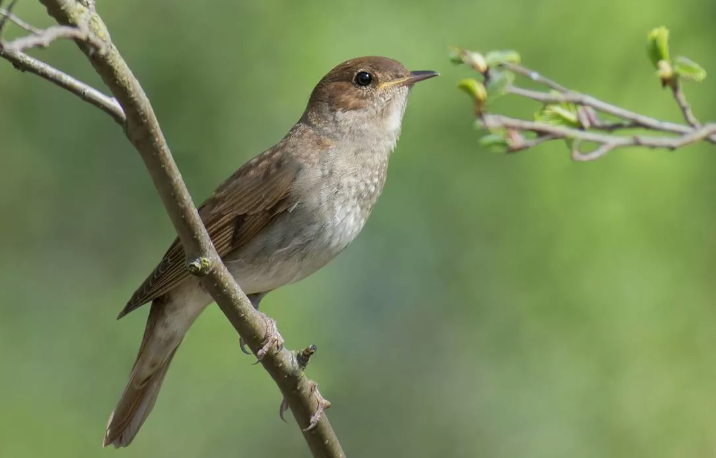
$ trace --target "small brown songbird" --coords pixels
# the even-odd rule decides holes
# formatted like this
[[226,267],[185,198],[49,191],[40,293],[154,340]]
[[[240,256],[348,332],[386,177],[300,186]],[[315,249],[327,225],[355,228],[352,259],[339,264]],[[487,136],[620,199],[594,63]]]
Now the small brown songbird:
[[[247,162],[225,181],[199,209],[199,213],[216,249],[231,273],[257,309],[262,298],[270,291],[305,278],[325,265],[352,242],[362,229],[384,187],[389,157],[397,142],[409,93],[415,83],[439,75],[432,71],[408,71],[400,62],[382,57],[363,57],[347,61],[334,68],[315,87],[301,118],[279,143]],[[129,445],[153,408],[171,360],[189,328],[212,299],[185,267],[185,253],[176,239],[159,264],[134,294],[120,314],[120,318],[148,302],[152,303],[143,339],[126,387],[109,420],[102,445],[120,447]],[[266,346],[257,356],[265,354]]]

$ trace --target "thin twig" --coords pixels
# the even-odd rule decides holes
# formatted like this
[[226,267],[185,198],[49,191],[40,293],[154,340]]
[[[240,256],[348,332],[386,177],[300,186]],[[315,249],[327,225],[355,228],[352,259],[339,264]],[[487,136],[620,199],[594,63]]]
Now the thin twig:
[[[82,41],[90,44],[95,47],[98,52],[103,53],[104,49],[105,43],[90,32],[87,21],[80,23],[76,26],[69,26],[59,25],[50,27],[46,29],[41,29],[34,27],[18,18],[12,14],[12,10],[18,0],[13,0],[9,5],[7,10],[0,8],[0,50],[12,51],[24,51],[28,49],[40,47],[45,49],[54,41],[61,38],[72,39]],[[2,33],[7,20],[11,21],[32,34],[27,36],[18,38],[9,42],[2,41]]]
[[582,130],[568,127],[518,119],[499,115],[484,114],[482,118],[483,125],[489,129],[513,129],[534,132],[544,135],[550,135],[557,138],[580,140],[610,146],[600,156],[612,149],[619,147],[636,146],[642,146],[650,148],[675,149],[703,140],[716,133],[716,124],[708,124],[677,137],[661,137],[637,135],[629,136],[618,136]]
[[670,84],[674,98],[682,112],[684,118],[688,124],[694,128],[697,128],[701,126],[701,124],[698,120],[693,113],[689,104],[686,99],[685,95],[681,87],[680,83],[677,78],[672,84]]
[[612,143],[607,143],[602,145],[590,152],[586,153],[582,153],[579,148],[579,142],[575,142],[573,147],[571,156],[573,160],[582,162],[595,160],[605,155],[612,150],[616,148],[616,145]]
[[519,131],[535,132],[539,134],[552,136],[552,140],[558,138],[586,141],[603,145],[601,150],[583,156],[582,160],[592,160],[602,156],[613,149],[628,146],[644,146],[648,148],[660,148],[672,150],[700,141],[716,133],[716,124],[707,124],[698,129],[677,137],[659,137],[639,135],[625,136],[617,136],[581,130],[569,127],[559,126],[532,121],[527,121],[500,115],[485,114],[482,118],[483,125],[489,129],[515,129]]
[[535,138],[531,139],[527,139],[521,138],[517,141],[508,141],[509,147],[509,152],[514,153],[533,148],[543,143],[554,140],[560,138],[556,135],[548,134],[546,135],[541,135]]
[[[8,10],[3,10],[7,13],[3,15],[0,15],[0,39],[1,39],[4,28],[7,23],[8,19],[10,19],[11,12],[18,0],[11,0],[11,1],[7,9]],[[0,7],[2,4],[3,0],[0,0]]]
[[546,135],[553,135],[559,138],[574,139],[602,144],[613,143],[617,146],[643,146],[653,148],[659,148],[674,149],[702,140],[716,132],[716,124],[707,124],[698,129],[676,137],[662,137],[638,135],[626,136],[618,136],[588,131],[567,127],[520,119],[499,115],[485,114],[482,119],[486,128],[491,129],[509,128],[534,132]]
[[115,98],[109,97],[105,95],[98,90],[47,64],[24,53],[17,51],[11,51],[0,48],[0,57],[7,60],[12,63],[14,67],[21,71],[26,71],[36,75],[76,95],[83,100],[100,109],[111,116],[117,123],[124,127],[126,122],[126,118],[122,108]]
[[620,130],[631,129],[639,128],[640,126],[637,122],[629,121],[600,122],[602,121],[592,124],[591,128],[608,132],[612,132]]
[[[96,49],[104,49],[104,44],[90,33],[86,23],[81,27],[55,26],[44,30],[36,28],[12,14],[12,9],[18,0],[13,0],[6,9],[0,8],[0,57],[12,63],[16,69],[34,74],[76,95],[85,101],[107,113],[119,124],[124,128],[126,121],[124,111],[116,99],[106,96],[100,91],[47,64],[22,52],[25,49],[41,46],[45,47],[58,38],[74,38],[90,42]],[[2,33],[7,19],[34,35],[20,38],[8,43],[2,41]]]
[[[633,112],[602,101],[591,96],[572,92],[556,94],[548,93],[526,89],[517,86],[513,86],[507,89],[509,93],[527,98],[543,103],[571,103],[579,105],[591,107],[597,110],[625,120],[630,121],[638,127],[659,131],[671,133],[684,134],[692,132],[693,128],[689,126],[663,121]],[[716,142],[716,136],[713,137],[710,141]]]
[[[85,0],[82,4],[75,0],[41,0],[49,12],[60,24],[77,27],[82,23],[89,24],[91,33],[102,38],[106,45],[104,54],[96,53],[91,45],[81,41],[77,43],[124,109],[127,119],[125,133],[144,161],[188,257],[188,262],[199,261],[202,286],[208,291],[239,334],[256,354],[262,347],[268,331],[266,321],[254,307],[232,277],[218,255],[200,218],[169,149],[151,105],[141,86],[110,39],[105,24],[92,7],[92,1]],[[260,362],[275,381],[287,402],[314,457],[327,458],[345,458],[341,447],[325,413],[316,419],[317,411],[325,406],[313,388],[314,384],[304,374],[292,353],[286,347],[269,352]],[[312,430],[305,429],[314,424]]]
[[19,27],[26,31],[30,33],[37,34],[42,33],[42,29],[37,28],[31,25],[14,15],[9,11],[0,7],[0,15],[8,19]]
[[[499,63],[498,67],[524,76],[554,91],[548,92],[532,90],[513,85],[506,88],[507,93],[530,99],[545,104],[576,104],[576,120],[572,118],[570,107],[555,107],[555,116],[563,117],[565,126],[558,123],[529,121],[503,116],[486,114],[480,109],[481,105],[476,103],[476,114],[484,127],[493,131],[504,131],[503,135],[508,147],[507,152],[516,152],[530,148],[546,141],[558,139],[572,140],[572,158],[577,161],[590,161],[601,157],[616,148],[635,146],[654,148],[676,149],[689,144],[704,140],[716,144],[716,124],[702,125],[694,115],[682,90],[678,79],[671,81],[669,85],[688,125],[673,123],[652,118],[602,101],[593,97],[575,92],[521,65],[510,63]],[[625,135],[621,130],[638,129],[677,135],[664,137],[637,135]],[[596,148],[588,152],[581,152],[581,142],[597,143]],[[540,135],[536,139],[525,140],[522,132],[534,132]],[[488,84],[489,68],[477,70]],[[603,121],[599,114],[605,114],[617,120]],[[557,108],[567,110],[560,114]]]
[[22,51],[38,47],[42,48],[46,48],[54,41],[61,38],[85,41],[95,46],[100,53],[103,52],[104,44],[90,33],[86,27],[53,26],[46,29],[27,36],[18,38],[10,42],[2,44],[3,49],[11,51]]
[[511,63],[503,63],[499,65],[503,68],[513,72],[527,77],[535,82],[546,86],[559,92],[569,92],[569,89],[544,76],[537,72],[517,64]]

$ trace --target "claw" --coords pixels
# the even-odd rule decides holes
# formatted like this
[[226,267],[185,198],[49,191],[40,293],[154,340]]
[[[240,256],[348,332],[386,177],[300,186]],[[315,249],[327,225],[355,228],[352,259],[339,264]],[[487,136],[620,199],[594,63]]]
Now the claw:
[[239,343],[241,351],[245,354],[250,355],[252,354],[250,350],[247,349],[246,344],[246,343],[242,337],[240,337]]
[[287,401],[286,398],[283,398],[279,409],[279,415],[282,421],[287,422],[284,417],[284,413],[288,410],[289,410],[289,406]]
[[261,314],[267,326],[267,335],[263,346],[256,354],[258,361],[261,361],[272,347],[275,347],[278,352],[283,348],[284,340],[279,332],[275,321],[262,313]]
[[327,409],[331,406],[330,402],[322,397],[318,390],[318,386],[314,381],[309,381],[310,387],[311,392],[315,394],[318,404],[316,411],[311,417],[309,426],[302,431],[309,431],[315,428],[324,412]]

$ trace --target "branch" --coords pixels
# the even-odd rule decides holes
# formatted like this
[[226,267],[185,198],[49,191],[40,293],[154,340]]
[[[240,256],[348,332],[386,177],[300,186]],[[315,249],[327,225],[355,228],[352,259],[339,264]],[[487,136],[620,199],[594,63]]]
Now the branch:
[[116,99],[107,96],[88,85],[62,72],[47,64],[19,51],[9,51],[5,49],[0,45],[0,56],[12,63],[15,68],[21,71],[26,71],[34,74],[76,95],[83,100],[100,109],[111,116],[121,126],[125,125],[126,119],[122,108]]
[[[101,92],[63,72],[22,52],[24,48],[33,47],[33,43],[50,43],[52,37],[59,38],[57,30],[63,30],[63,34],[72,29],[72,38],[88,40],[97,48],[102,49],[104,44],[95,39],[89,32],[86,25],[84,31],[71,27],[58,26],[48,29],[53,31],[46,35],[46,31],[36,28],[16,17],[10,12],[15,2],[13,1],[7,10],[0,8],[0,57],[12,63],[16,69],[32,73],[74,94],[83,100],[100,109],[111,116],[117,123],[124,127],[126,119],[123,109],[115,98],[108,97]],[[2,39],[3,28],[8,19],[25,30],[30,31],[34,35],[22,38],[6,44]]]
[[[576,161],[588,161],[597,159],[618,148],[633,147],[659,148],[672,150],[704,140],[716,145],[716,123],[702,124],[694,115],[681,88],[681,81],[702,81],[707,74],[698,64],[681,56],[672,61],[668,57],[668,30],[659,27],[649,34],[648,49],[650,58],[664,87],[670,88],[687,124],[672,123],[634,112],[572,90],[518,63],[521,57],[515,51],[493,51],[485,55],[460,48],[451,48],[451,60],[471,67],[482,76],[482,81],[467,78],[459,83],[458,87],[472,96],[478,125],[491,132],[480,140],[484,146],[511,153],[526,150],[551,140],[565,140],[571,149],[572,158]],[[538,102],[543,105],[532,121],[487,113],[488,102],[506,93]],[[513,84],[516,75],[523,76],[550,90],[544,91],[527,89]],[[626,133],[625,130],[639,130],[664,134],[660,136]],[[583,142],[597,144],[590,152],[581,152]],[[603,120],[604,114],[609,120]]]
[[[21,28],[29,33],[38,34],[42,33],[42,30],[34,27],[14,15],[8,10],[0,8],[0,15],[14,23]],[[11,10],[16,0],[11,3],[9,10]]]
[[486,128],[491,130],[498,129],[510,129],[516,131],[522,131],[535,132],[544,136],[533,140],[524,147],[514,146],[511,152],[517,151],[534,146],[545,141],[560,139],[576,140],[597,143],[603,146],[590,153],[574,153],[579,150],[573,150],[573,157],[578,160],[585,161],[597,159],[612,150],[621,147],[638,146],[674,150],[702,140],[716,133],[716,124],[709,124],[689,133],[679,137],[662,137],[635,135],[631,136],[616,136],[532,121],[528,121],[499,115],[486,114],[482,117],[482,121]]
[[498,66],[513,72],[527,77],[533,81],[560,92],[568,92],[569,90],[565,87],[545,77],[539,73],[517,64],[508,62],[503,62]]
[[689,104],[686,99],[685,95],[678,80],[675,80],[671,86],[674,98],[678,105],[685,119],[690,126],[697,128],[701,126],[701,123],[697,120],[692,111]]
[[509,93],[534,100],[545,104],[572,103],[577,105],[590,107],[602,112],[631,122],[631,124],[618,124],[625,128],[634,127],[640,127],[657,131],[683,134],[691,132],[693,129],[688,126],[659,120],[627,110],[623,108],[604,102],[591,96],[574,92],[567,92],[556,94],[530,90],[515,86],[511,86],[507,90]]
[[[95,44],[74,36],[76,42],[122,107],[127,120],[122,122],[127,137],[142,157],[185,250],[190,271],[201,278],[202,285],[212,296],[235,329],[255,354],[261,349],[268,332],[266,321],[253,306],[227,270],[212,244],[173,159],[150,103],[141,86],[112,42],[106,27],[94,8],[94,0],[41,0],[50,15],[62,25],[80,29],[82,24],[86,24],[90,35],[101,41],[104,52],[97,52]],[[285,348],[267,352],[261,363],[277,384],[294,416],[314,457],[336,458],[345,456],[334,432],[323,410],[327,405],[318,392],[317,385],[306,377],[295,355]],[[1,51],[3,57],[65,88],[87,100],[77,88],[82,83],[62,77],[53,69],[45,67],[15,51]],[[98,101],[102,99],[94,93],[93,104],[102,108]],[[112,111],[113,117],[119,121],[118,113]]]
[[11,12],[17,0],[12,0],[7,10],[0,8],[0,35],[6,23],[9,20],[31,34],[27,36],[22,37],[10,42],[2,43],[2,48],[8,51],[22,51],[33,48],[39,47],[46,48],[54,41],[61,38],[73,39],[83,41],[91,44],[96,47],[99,52],[103,52],[103,42],[90,33],[87,22],[82,22],[75,27],[63,26],[53,26],[43,30],[32,26],[24,21],[20,19]]
[[93,44],[97,48],[99,52],[102,52],[103,43],[89,33],[86,25],[79,27],[55,26],[46,29],[4,44],[3,48],[8,51],[22,51],[33,48],[46,48],[54,41],[61,38],[80,40]]

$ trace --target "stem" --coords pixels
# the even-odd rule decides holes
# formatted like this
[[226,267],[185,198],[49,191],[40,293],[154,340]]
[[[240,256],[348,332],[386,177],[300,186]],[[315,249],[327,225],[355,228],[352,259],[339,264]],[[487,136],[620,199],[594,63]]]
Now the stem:
[[51,66],[20,51],[12,51],[5,49],[0,46],[0,56],[12,63],[14,67],[21,71],[26,71],[36,75],[76,95],[83,100],[100,109],[111,116],[117,123],[124,127],[126,122],[126,118],[122,108],[116,99],[107,96],[96,89]]
[[[573,103],[579,105],[591,107],[597,110],[632,122],[634,126],[665,132],[683,134],[692,132],[693,128],[685,125],[662,121],[621,108],[602,101],[588,95],[571,92],[557,94],[553,94],[530,90],[515,86],[508,88],[509,93],[527,98],[543,103]],[[711,141],[716,141],[714,137]]]
[[674,98],[683,114],[684,118],[689,125],[695,128],[701,127],[701,124],[695,116],[692,111],[688,103],[681,87],[681,84],[677,78],[671,85]]
[[716,133],[716,124],[708,124],[677,137],[662,137],[635,135],[631,136],[618,136],[581,130],[574,128],[512,118],[500,115],[484,114],[482,120],[487,129],[498,129],[503,128],[534,132],[551,136],[551,139],[572,139],[597,143],[603,146],[605,150],[596,156],[601,157],[609,151],[618,147],[641,146],[652,148],[675,149],[703,140]]

